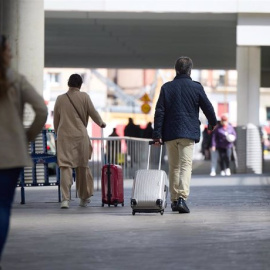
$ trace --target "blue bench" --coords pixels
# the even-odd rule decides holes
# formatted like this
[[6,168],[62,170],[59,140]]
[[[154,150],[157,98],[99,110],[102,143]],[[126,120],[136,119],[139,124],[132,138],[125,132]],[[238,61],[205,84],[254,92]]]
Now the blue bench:
[[[58,201],[61,202],[60,185],[60,173],[59,168],[57,164],[57,158],[56,154],[55,149],[50,149],[49,142],[51,143],[51,139],[55,144],[55,132],[52,130],[43,129],[34,142],[29,143],[29,153],[31,156],[33,163],[33,167],[25,167],[22,171],[20,175],[20,180],[18,184],[21,188],[21,204],[25,204],[25,186],[49,186],[58,185]],[[49,176],[49,164],[53,164],[55,168],[56,178],[52,180]]]

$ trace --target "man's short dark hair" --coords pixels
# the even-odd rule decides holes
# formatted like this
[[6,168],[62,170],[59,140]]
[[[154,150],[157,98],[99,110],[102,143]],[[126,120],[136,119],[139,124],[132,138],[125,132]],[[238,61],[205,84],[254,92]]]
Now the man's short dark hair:
[[70,87],[81,88],[81,86],[83,82],[82,77],[78,74],[72,74],[69,78],[68,82],[68,86]]
[[175,69],[177,74],[185,74],[189,75],[191,74],[191,70],[193,66],[193,64],[192,60],[188,57],[183,56],[178,58],[175,64]]

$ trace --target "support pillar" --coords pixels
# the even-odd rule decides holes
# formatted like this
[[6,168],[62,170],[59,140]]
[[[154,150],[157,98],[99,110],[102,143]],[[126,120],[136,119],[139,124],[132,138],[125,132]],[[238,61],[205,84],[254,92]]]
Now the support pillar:
[[[8,0],[10,1],[0,0],[1,10],[1,32],[7,36],[11,46],[13,58],[12,61],[12,68],[21,74],[26,76],[28,80],[41,95],[43,94],[43,80],[44,58],[44,0]],[[26,122],[29,122],[33,118],[33,114],[27,108],[25,115]]]
[[261,51],[260,47],[237,46],[237,67],[238,75],[237,98],[237,131],[238,135],[237,146],[237,150],[239,163],[238,172],[241,173],[262,173],[262,152],[259,128],[260,90]]
[[237,91],[237,125],[247,125],[249,122],[257,126],[259,125],[259,110],[260,88],[260,78],[261,62],[260,47],[237,47],[237,70],[238,74]]

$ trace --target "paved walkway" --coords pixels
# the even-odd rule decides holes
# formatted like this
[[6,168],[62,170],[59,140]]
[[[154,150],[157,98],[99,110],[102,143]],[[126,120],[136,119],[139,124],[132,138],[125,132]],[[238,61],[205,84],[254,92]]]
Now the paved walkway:
[[73,199],[68,210],[60,209],[60,205],[57,201],[57,187],[32,187],[26,188],[26,205],[20,205],[20,194],[18,189],[12,216],[10,233],[3,257],[3,270],[85,270],[101,269],[106,270],[145,270],[160,269],[203,270],[270,270],[270,176],[244,176],[240,175],[229,177],[212,177],[194,176],[192,180],[191,193],[188,204],[192,213],[188,214],[180,214],[170,211],[170,207],[166,208],[164,215],[156,214],[144,214],[140,213],[132,216],[129,202],[132,180],[125,180],[125,206],[111,207],[101,207],[101,194],[98,190],[88,208],[81,208],[73,190],[72,195]]

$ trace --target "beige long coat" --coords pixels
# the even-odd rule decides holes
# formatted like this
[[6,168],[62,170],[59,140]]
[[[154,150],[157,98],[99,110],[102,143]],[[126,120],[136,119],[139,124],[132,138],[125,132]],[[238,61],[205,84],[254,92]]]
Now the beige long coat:
[[[17,168],[27,166],[32,166],[32,161],[28,153],[28,142],[33,141],[35,138],[41,131],[47,119],[47,109],[43,97],[37,93],[37,92],[25,77],[10,69],[9,68],[7,75],[8,80],[10,84],[7,95],[5,97],[0,99],[0,144],[1,142],[0,151],[0,169],[4,169]],[[31,125],[28,129],[25,129],[23,125],[23,114],[24,106],[26,103],[30,104],[35,113],[35,118]]]
[[61,95],[57,98],[54,109],[54,128],[57,135],[57,157],[59,166],[76,168],[77,167],[88,167],[89,153],[89,143],[90,143],[86,127],[87,127],[89,116],[98,125],[100,126],[104,123],[99,114],[95,109],[88,94],[84,92],[80,92],[79,88],[69,88],[67,93],[73,102],[84,122],[82,122],[78,114],[71,103],[66,94]]

